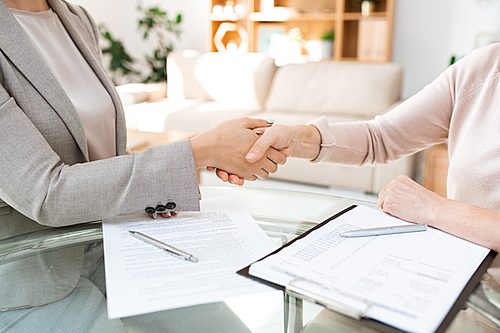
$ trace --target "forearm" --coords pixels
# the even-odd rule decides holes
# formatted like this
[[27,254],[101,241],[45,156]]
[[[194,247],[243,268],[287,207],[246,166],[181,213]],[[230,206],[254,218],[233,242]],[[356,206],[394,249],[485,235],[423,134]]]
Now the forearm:
[[347,165],[361,166],[367,164],[374,165],[383,164],[414,153],[436,143],[443,142],[447,139],[452,114],[454,106],[454,91],[453,70],[450,69],[425,88],[390,111],[373,119],[366,121],[337,122],[328,124],[325,118],[320,118],[309,123],[320,129],[322,140],[322,148],[318,158],[315,162],[326,162]]
[[451,234],[499,252],[500,250],[500,212],[471,205],[457,201],[443,198],[435,207],[429,207],[427,215],[429,219],[425,223]]
[[24,155],[31,172],[29,176],[21,170],[20,174],[16,174],[14,161],[10,160],[0,174],[1,184],[0,197],[18,211],[41,224],[56,227],[97,220],[119,214],[133,214],[142,213],[147,206],[153,206],[160,202],[165,203],[170,200],[175,202],[177,211],[192,211],[199,210],[199,195],[197,178],[188,141],[183,141],[171,145],[151,147],[144,152],[86,163],[67,165],[58,163],[56,157],[40,159],[35,163],[31,163],[29,158]]

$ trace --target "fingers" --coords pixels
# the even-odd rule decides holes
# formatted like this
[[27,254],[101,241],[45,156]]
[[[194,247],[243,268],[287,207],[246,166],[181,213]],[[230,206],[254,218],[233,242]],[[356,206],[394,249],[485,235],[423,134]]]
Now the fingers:
[[252,129],[262,127],[270,127],[274,123],[274,119],[267,119],[253,118],[245,117],[243,118],[244,126],[245,128]]
[[265,153],[265,158],[260,159],[256,162],[256,166],[260,168],[254,173],[258,178],[263,179],[268,178],[269,174],[277,172],[278,168],[278,165],[282,165],[286,163],[286,155],[279,151],[273,148],[269,148]]
[[409,177],[405,176],[398,176],[380,191],[377,205],[385,212],[409,222],[420,223],[425,223],[432,222],[433,216],[433,211],[447,200],[444,198],[420,185]]
[[244,183],[244,179],[237,176],[237,175],[232,174],[230,175],[229,176],[229,181],[230,183],[238,186],[242,186]]
[[384,208],[384,204],[385,196],[384,196],[382,191],[383,191],[382,189],[379,193],[377,202],[377,206],[383,210]]
[[[171,216],[175,216],[179,213],[178,212],[172,211],[168,212],[165,212],[159,213],[160,216],[166,218],[170,218]],[[156,219],[156,215],[152,214],[148,214],[151,218]]]
[[[278,169],[278,165],[283,165],[286,161],[286,155],[281,152],[271,148],[266,152],[266,158],[259,161],[257,165],[252,165],[251,171],[247,169],[247,172],[252,172],[252,176],[254,177],[248,178],[248,173],[247,176],[232,174],[220,169],[216,169],[216,174],[218,178],[225,182],[229,182],[235,185],[242,186],[245,179],[250,180],[255,180],[258,178],[263,179],[268,178],[270,173],[275,173]],[[214,169],[212,166],[210,169]]]
[[229,174],[225,171],[224,170],[216,169],[216,173],[217,177],[221,179],[222,181],[231,183],[232,184],[239,186],[242,186],[244,183],[244,179],[239,177],[239,176],[233,174]]
[[[401,175],[396,178],[390,181],[379,193],[379,197],[377,201],[377,205],[385,212],[389,212],[389,208],[386,203],[389,197],[393,197],[397,196],[400,189],[403,185],[404,187],[406,182],[407,183],[409,178],[405,176]],[[394,201],[392,198],[390,201]]]
[[[273,162],[278,165],[283,165],[285,164],[287,160],[287,156],[281,152],[273,148],[270,148],[266,153],[266,157]],[[275,172],[270,172],[272,173],[276,172],[274,171]],[[269,171],[271,170],[266,170]]]
[[217,169],[216,168],[216,173],[217,177],[221,179],[223,182],[227,182],[229,180],[229,176],[227,172],[223,170]]
[[269,134],[270,132],[269,131],[265,131],[262,135],[254,144],[245,157],[248,162],[252,163],[261,159],[269,148],[270,147],[272,146],[275,140],[273,135]]
[[258,127],[260,128],[255,128],[251,130],[256,134],[260,136],[265,132],[268,127]]

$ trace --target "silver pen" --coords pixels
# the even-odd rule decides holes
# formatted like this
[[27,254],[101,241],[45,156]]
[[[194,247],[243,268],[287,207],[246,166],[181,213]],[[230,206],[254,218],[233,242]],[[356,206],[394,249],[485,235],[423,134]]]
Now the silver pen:
[[136,231],[132,231],[128,230],[132,235],[134,237],[147,243],[174,254],[179,256],[186,260],[193,262],[198,262],[198,258],[197,258],[190,254],[167,244]]
[[352,237],[362,237],[383,235],[403,233],[416,232],[423,231],[427,230],[427,224],[411,224],[413,225],[408,225],[387,227],[367,229],[355,230],[347,232],[341,233],[340,236],[349,238]]

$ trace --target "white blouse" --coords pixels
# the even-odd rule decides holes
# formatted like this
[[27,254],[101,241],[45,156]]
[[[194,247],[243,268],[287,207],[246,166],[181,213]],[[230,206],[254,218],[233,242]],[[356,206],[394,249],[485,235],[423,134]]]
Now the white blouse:
[[59,82],[72,102],[82,122],[85,132],[90,160],[92,161],[116,156],[116,130],[115,109],[111,98],[100,81],[70,37],[56,13],[51,10],[40,12],[32,12],[10,9],[11,12],[23,28],[33,43],[37,50]]

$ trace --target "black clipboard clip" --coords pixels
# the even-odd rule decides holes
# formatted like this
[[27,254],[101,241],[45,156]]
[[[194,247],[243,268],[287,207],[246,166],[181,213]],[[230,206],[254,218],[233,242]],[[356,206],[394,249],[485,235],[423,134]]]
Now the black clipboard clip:
[[[335,287],[318,284],[314,282],[302,279],[293,279],[285,288],[285,292],[291,296],[307,300],[314,303],[321,305],[328,309],[357,320],[367,317],[367,313],[373,304],[366,300],[349,295]],[[335,294],[337,300],[322,295],[326,294]]]

